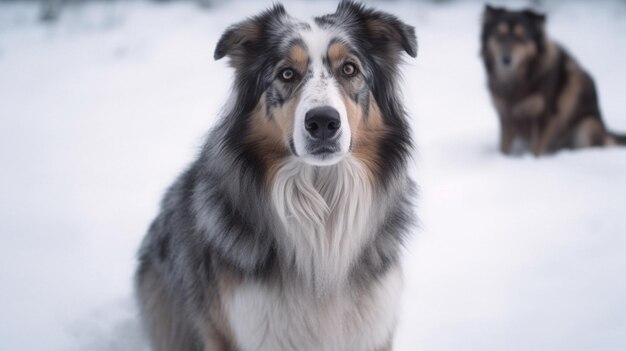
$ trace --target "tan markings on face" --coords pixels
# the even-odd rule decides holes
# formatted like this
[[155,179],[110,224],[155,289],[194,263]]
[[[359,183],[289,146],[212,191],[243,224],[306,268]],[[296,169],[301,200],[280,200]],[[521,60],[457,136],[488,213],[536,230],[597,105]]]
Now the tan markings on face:
[[[358,72],[362,71],[359,60],[355,56],[351,54],[347,47],[341,43],[333,43],[328,49],[328,58],[332,71],[336,74],[338,84],[339,82],[341,96],[345,103],[348,114],[348,121],[352,130],[354,130],[353,124],[362,118],[362,114],[358,114],[359,118],[356,118],[357,115],[352,114],[351,111],[355,111],[348,106],[357,105],[350,97],[360,89],[363,85],[363,77],[359,74],[350,78],[344,77],[342,74],[343,65],[348,62],[354,64]],[[344,100],[349,100],[349,104]]]
[[500,46],[496,37],[492,35],[492,36],[489,37],[487,44],[487,51],[489,56],[493,59],[495,59],[500,56]]
[[498,34],[502,35],[506,35],[509,34],[510,28],[508,24],[503,22],[498,24],[497,29]]
[[343,44],[338,42],[332,44],[328,49],[328,56],[329,60],[333,66],[340,64],[343,61],[350,55],[348,48]]
[[362,71],[359,60],[351,54],[348,48],[343,43],[333,43],[328,50],[328,56],[333,72],[339,72],[338,79],[340,87],[340,94],[343,102],[346,108],[347,116],[352,135],[352,153],[365,165],[368,170],[368,176],[373,184],[376,179],[376,175],[380,169],[380,162],[378,150],[378,146],[381,140],[388,131],[385,125],[379,108],[372,94],[369,92],[369,99],[368,114],[366,117],[362,105],[354,101],[350,96],[362,89],[364,83],[361,74],[351,78],[342,77],[340,73],[343,66],[347,61],[356,65],[358,72]]
[[380,156],[378,149],[381,140],[386,134],[388,130],[383,121],[381,112],[374,98],[371,94],[369,99],[370,103],[368,117],[364,118],[364,112],[362,106],[356,103],[348,97],[342,94],[342,98],[346,106],[348,117],[352,132],[352,152],[356,158],[360,160],[366,167],[368,171],[368,176],[373,184],[377,178],[376,176],[380,170]]
[[513,29],[514,35],[519,39],[525,39],[526,37],[526,31],[524,27],[520,24],[516,24]]
[[354,56],[344,44],[340,43],[333,43],[328,50],[328,57],[332,71],[339,75],[337,78],[340,84],[345,86],[347,82],[349,92],[358,87],[362,83],[362,79],[360,77],[356,77],[344,79],[345,77],[341,76],[341,71],[344,64],[348,62],[354,64],[360,73],[362,71],[359,60]]
[[525,63],[536,56],[538,52],[537,46],[535,45],[534,41],[527,41],[520,44],[514,45],[511,54],[515,62]]
[[[275,174],[284,159],[290,155],[289,139],[293,133],[296,108],[300,99],[300,92],[295,95],[284,96],[286,102],[281,105],[271,107],[269,117],[266,101],[266,94],[262,95],[249,120],[248,133],[245,137],[248,142],[253,145],[258,157],[262,160],[265,170],[265,177],[268,185],[272,183]],[[297,71],[300,75],[304,75],[307,69],[309,58],[306,49],[297,45],[290,48],[285,58],[278,67],[288,67]],[[276,87],[286,94],[289,89],[284,87]],[[289,83],[275,82],[272,84],[291,84]]]
[[287,65],[295,69],[302,75],[306,72],[309,58],[307,52],[302,46],[296,45],[289,49],[286,62],[287,62]]
[[263,94],[258,105],[253,112],[249,121],[248,133],[245,137],[246,141],[253,145],[258,158],[262,160],[265,170],[267,183],[271,184],[278,168],[284,159],[290,154],[289,147],[289,138],[292,134],[293,130],[295,110],[300,97],[293,97],[280,107],[273,108],[271,118],[266,114],[265,94]]

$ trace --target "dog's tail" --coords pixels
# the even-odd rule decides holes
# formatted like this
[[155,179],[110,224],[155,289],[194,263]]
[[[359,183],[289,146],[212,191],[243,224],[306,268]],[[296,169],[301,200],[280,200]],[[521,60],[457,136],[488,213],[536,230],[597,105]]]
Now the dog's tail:
[[610,146],[626,146],[626,134],[622,134],[611,132],[607,132],[605,143],[605,145]]

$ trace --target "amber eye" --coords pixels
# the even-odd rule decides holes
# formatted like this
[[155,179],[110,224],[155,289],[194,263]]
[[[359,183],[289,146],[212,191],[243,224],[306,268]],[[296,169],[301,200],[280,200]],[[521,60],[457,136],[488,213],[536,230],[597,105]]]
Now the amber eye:
[[346,76],[350,77],[356,75],[357,71],[356,66],[352,63],[345,63],[342,68],[342,73]]
[[290,68],[285,68],[287,69],[283,69],[279,74],[280,79],[286,82],[288,82],[294,79],[295,75],[294,71]]

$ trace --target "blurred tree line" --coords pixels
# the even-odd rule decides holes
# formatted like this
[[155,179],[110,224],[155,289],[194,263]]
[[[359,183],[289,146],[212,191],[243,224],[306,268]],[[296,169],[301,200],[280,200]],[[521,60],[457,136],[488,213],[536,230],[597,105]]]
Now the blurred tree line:
[[[121,0],[0,0],[0,2],[25,2],[38,3],[40,7],[39,19],[44,22],[53,22],[59,19],[64,8],[88,2],[94,2],[96,1],[106,3],[106,2],[123,1]],[[181,1],[194,2],[203,8],[209,8],[213,6],[232,1],[233,0],[147,0],[155,2],[162,3]],[[383,0],[386,1],[417,1],[437,3],[448,3],[458,1],[478,1],[486,3],[492,2],[501,3],[504,1],[474,0]],[[567,1],[565,0],[528,0],[529,5],[540,6],[548,2]],[[369,2],[366,0],[356,0],[363,2]],[[312,2],[316,0],[308,0]]]

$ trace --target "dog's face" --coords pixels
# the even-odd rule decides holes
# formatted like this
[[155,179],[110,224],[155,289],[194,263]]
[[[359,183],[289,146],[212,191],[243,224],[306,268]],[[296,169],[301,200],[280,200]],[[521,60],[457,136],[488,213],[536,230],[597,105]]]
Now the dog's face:
[[[352,140],[352,130],[363,116],[369,90],[363,78],[361,61],[349,48],[342,34],[329,28],[323,28],[314,23],[310,27],[298,32],[287,44],[287,56],[276,65],[275,76],[266,93],[264,103],[268,108],[269,116],[277,116],[281,119],[280,124],[286,127],[281,138],[291,143],[292,153],[311,164],[322,165],[335,163],[350,151]],[[348,105],[356,105],[356,109]]]
[[501,8],[495,8],[487,5],[484,12],[482,35],[483,55],[487,61],[489,67],[498,74],[504,76],[511,76],[521,68],[525,67],[540,54],[543,49],[545,36],[545,16],[529,10],[511,11]]
[[308,22],[302,22],[288,15],[282,6],[278,5],[260,15],[230,27],[220,39],[215,52],[216,59],[229,55],[231,65],[236,69],[236,85],[242,110],[247,115],[246,138],[265,154],[265,158],[279,158],[283,155],[292,155],[312,165],[323,166],[336,163],[351,152],[365,153],[368,144],[376,141],[387,128],[376,98],[378,89],[383,89],[380,79],[394,79],[401,52],[406,51],[410,56],[416,57],[416,40],[413,28],[387,14],[367,9],[345,0],[338,7],[335,13],[316,18]]

